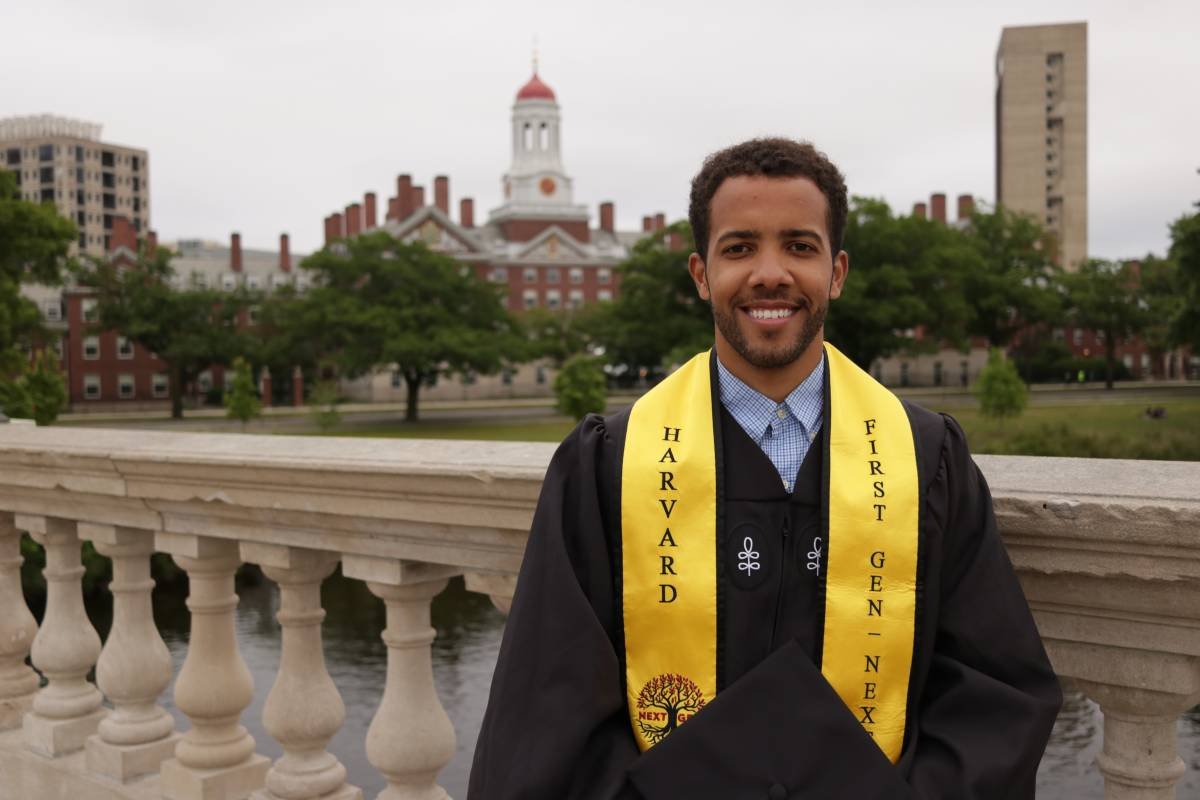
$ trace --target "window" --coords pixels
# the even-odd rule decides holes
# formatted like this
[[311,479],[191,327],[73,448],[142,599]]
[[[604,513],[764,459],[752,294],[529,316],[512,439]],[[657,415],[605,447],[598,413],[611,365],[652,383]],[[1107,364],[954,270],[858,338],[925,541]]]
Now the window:
[[611,290],[605,289],[601,289],[597,291],[597,300],[603,302],[607,302],[612,300],[612,294]]
[[260,278],[256,275],[247,275],[245,280],[247,288],[254,290],[258,289],[260,286]]
[[50,202],[54,202],[55,198],[55,192],[53,188],[43,188],[40,193],[40,199],[42,203]]
[[236,286],[237,281],[235,275],[226,273],[222,275],[222,288],[227,291],[233,290]]
[[102,175],[102,186],[105,188],[115,188],[115,177],[113,173],[105,172]]
[[527,151],[532,150],[533,140],[533,134],[531,125],[527,122],[523,128],[523,133],[522,137],[523,149]]
[[84,150],[82,146],[75,146],[74,150],[75,152],[75,160],[78,162],[82,162],[84,159]]
[[103,167],[113,167],[115,163],[114,153],[110,151],[101,151],[101,163]]
[[84,399],[95,400],[100,399],[101,395],[101,376],[94,374],[85,374],[83,383]]
[[582,307],[583,303],[583,294],[582,290],[576,289],[569,290],[568,299],[568,308],[575,309]]
[[1125,354],[1123,357],[1123,363],[1126,369],[1131,370],[1133,369],[1133,356],[1130,354]]
[[134,191],[140,191],[140,178],[136,176],[132,180],[132,187]]
[[[113,223],[113,215],[109,214],[104,214],[102,218],[103,222],[103,226],[106,231],[112,229]],[[107,236],[106,238],[106,250],[107,248]]]
[[6,160],[9,165],[18,165],[21,160],[21,152],[19,148],[8,148],[6,156]]
[[573,284],[581,284],[583,281],[583,270],[580,268],[571,268],[569,271],[569,281]]
[[537,270],[534,268],[530,268],[526,267],[523,272],[523,279],[525,283],[535,283],[537,280]]
[[39,161],[45,162],[46,161],[52,161],[54,154],[52,145],[47,144],[39,146],[38,151],[38,155]]
[[545,281],[548,283],[559,283],[560,279],[560,272],[558,268],[551,267],[551,268],[546,269],[545,276]]
[[212,375],[210,370],[202,371],[197,378],[197,384],[200,391],[206,393],[211,390],[213,385],[212,380]]
[[100,355],[100,345],[98,336],[88,336],[83,338],[83,359],[88,360],[98,360]]
[[134,347],[132,342],[125,336],[118,336],[117,341],[117,355],[119,359],[126,360],[134,358]]
[[1145,372],[1149,371],[1151,366],[1151,361],[1150,357],[1148,353],[1143,353],[1141,356],[1141,370]]
[[132,208],[134,212],[140,212],[141,209],[140,198],[134,197],[132,201]]
[[[131,160],[131,164],[132,170],[136,172],[140,170],[140,156],[133,156]],[[137,178],[134,178],[136,189],[136,184]]]
[[532,289],[526,289],[523,293],[523,305],[525,309],[530,309],[536,307],[538,303],[537,291]]
[[44,184],[49,183],[53,183],[54,179],[54,167],[42,167],[39,171],[39,181]]
[[205,274],[198,272],[191,272],[191,282],[194,288],[203,289],[208,288],[208,280]]
[[82,318],[85,323],[94,323],[98,321],[98,316],[97,299],[93,298],[84,298],[81,302]]
[[164,398],[168,396],[169,392],[169,381],[167,373],[157,373],[152,376],[152,397],[157,398]]
[[103,208],[108,209],[115,209],[116,205],[115,199],[115,195],[111,193],[105,193],[103,196]]
[[1078,347],[1083,344],[1083,333],[1082,329],[1077,328],[1073,330],[1073,335],[1072,340],[1074,345]]
[[60,300],[45,301],[44,308],[45,316],[48,321],[60,321],[62,318],[62,309]]
[[546,291],[546,302],[548,307],[553,310],[561,309],[561,292],[556,289],[551,289]]
[[609,284],[611,281],[611,270],[608,268],[599,268],[596,273],[597,282],[601,284]]
[[134,377],[129,374],[122,374],[118,376],[118,395],[120,399],[133,399],[135,395],[135,388]]
[[489,278],[491,282],[500,284],[507,283],[507,270],[502,267],[496,267],[491,270],[489,274]]

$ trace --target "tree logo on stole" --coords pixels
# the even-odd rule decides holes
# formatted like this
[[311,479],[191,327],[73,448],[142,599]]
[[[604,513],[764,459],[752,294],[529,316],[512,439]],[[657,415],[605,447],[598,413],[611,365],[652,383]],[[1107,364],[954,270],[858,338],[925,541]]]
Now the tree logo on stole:
[[704,707],[705,703],[702,690],[690,679],[680,674],[664,673],[649,680],[640,690],[637,701],[638,723],[641,732],[651,744],[657,744],[687,719]]

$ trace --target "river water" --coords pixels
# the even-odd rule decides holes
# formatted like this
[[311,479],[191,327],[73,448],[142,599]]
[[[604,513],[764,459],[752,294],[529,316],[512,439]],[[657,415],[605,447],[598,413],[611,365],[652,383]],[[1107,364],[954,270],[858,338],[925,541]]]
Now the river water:
[[[339,571],[322,585],[322,600],[328,615],[323,627],[327,666],[346,703],[346,722],[329,747],[347,766],[350,781],[363,789],[366,797],[373,797],[386,785],[364,754],[366,732],[385,686],[386,650],[379,636],[385,624],[384,606],[361,582],[342,578]],[[457,751],[438,780],[453,798],[463,799],[466,794],[471,758],[480,725],[505,620],[486,597],[467,592],[458,578],[433,602],[432,620],[438,634],[433,647],[435,684],[457,734]],[[1103,784],[1092,763],[1101,745],[1102,718],[1096,705],[1077,693],[1069,693],[1037,777],[1039,800],[1102,800]],[[255,681],[255,700],[243,715],[243,723],[258,742],[258,752],[276,759],[282,751],[261,725],[262,706],[277,669],[280,650],[280,629],[275,619],[280,597],[272,582],[262,579],[240,584],[236,622],[239,645]],[[186,654],[189,620],[181,586],[155,593],[155,617],[178,670]],[[1179,788],[1178,798],[1200,798],[1200,711],[1198,707],[1179,720],[1180,750],[1189,768]],[[102,637],[111,625],[111,601],[106,593],[98,593],[87,609]],[[173,706],[169,688],[162,702],[177,717],[179,730],[188,728],[186,720]]]

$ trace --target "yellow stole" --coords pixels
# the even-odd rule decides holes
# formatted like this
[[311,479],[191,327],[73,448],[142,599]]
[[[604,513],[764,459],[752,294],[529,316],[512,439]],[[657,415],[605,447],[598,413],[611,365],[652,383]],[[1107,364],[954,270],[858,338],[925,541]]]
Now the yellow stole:
[[[701,353],[640,398],[631,409],[624,448],[621,479],[622,597],[628,711],[638,746],[646,751],[714,699],[717,691],[717,572],[719,496],[711,353]],[[823,412],[828,447],[823,639],[820,653],[822,674],[892,763],[897,762],[903,742],[914,638],[920,495],[914,441],[908,418],[898,398],[826,342],[829,401]]]

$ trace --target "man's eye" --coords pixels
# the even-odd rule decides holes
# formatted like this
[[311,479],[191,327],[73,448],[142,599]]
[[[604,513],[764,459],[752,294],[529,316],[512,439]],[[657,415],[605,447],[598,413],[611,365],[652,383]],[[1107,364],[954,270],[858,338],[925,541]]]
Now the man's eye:
[[729,255],[741,255],[750,252],[750,248],[749,245],[743,243],[731,244],[723,250],[724,254]]
[[810,243],[800,241],[790,243],[789,248],[801,252],[814,252],[817,250]]

